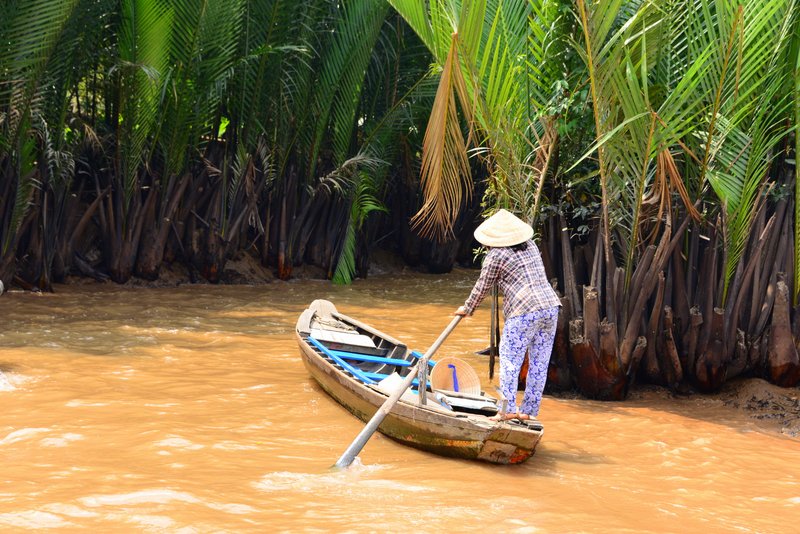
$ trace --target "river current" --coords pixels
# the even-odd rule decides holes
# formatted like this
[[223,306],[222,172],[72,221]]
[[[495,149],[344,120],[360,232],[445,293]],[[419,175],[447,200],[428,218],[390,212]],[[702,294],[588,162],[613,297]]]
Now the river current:
[[[103,532],[404,532],[415,530],[454,532],[574,532],[627,533],[796,532],[800,523],[800,441],[756,425],[745,413],[700,400],[676,400],[667,395],[610,403],[546,395],[539,416],[546,430],[535,455],[523,465],[501,466],[444,458],[403,446],[376,433],[350,468],[338,472],[330,467],[364,426],[316,386],[301,362],[293,331],[298,315],[314,298],[330,299],[342,313],[369,323],[423,351],[438,337],[470,290],[478,271],[458,271],[445,277],[416,274],[377,275],[342,288],[325,281],[299,280],[255,286],[182,286],[170,288],[130,288],[107,284],[59,286],[54,294],[12,292],[0,297],[0,387],[0,531]],[[487,345],[489,314],[486,302],[473,317],[461,322],[437,354],[464,358],[479,372],[485,389],[493,391],[498,379],[488,380],[486,357],[474,353]]]

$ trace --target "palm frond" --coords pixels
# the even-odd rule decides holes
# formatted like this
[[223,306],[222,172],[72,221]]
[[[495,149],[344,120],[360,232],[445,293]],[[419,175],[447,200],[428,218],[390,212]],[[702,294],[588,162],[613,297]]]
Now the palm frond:
[[437,57],[443,57],[441,51],[437,45],[437,36],[434,32],[433,24],[425,1],[421,0],[388,0],[390,5],[401,15],[424,43]]
[[224,3],[205,0],[179,0],[171,3],[173,18],[168,50],[168,56],[172,71],[163,94],[165,98],[161,104],[161,130],[159,134],[165,161],[165,175],[175,175],[182,170],[192,149],[202,148],[203,140],[213,137],[212,126],[226,90],[228,81],[234,76],[239,33],[243,15],[243,0]]
[[347,196],[349,191],[353,190],[358,181],[358,177],[360,172],[374,173],[386,163],[372,154],[367,152],[361,152],[348,159],[329,173],[319,178],[312,190],[312,196],[323,192],[327,194],[338,194],[342,196]]
[[120,131],[120,151],[122,155],[118,170],[122,181],[126,204],[133,196],[138,186],[138,174],[141,166],[145,163],[148,150],[147,145],[152,139],[153,132],[157,126],[156,122],[159,108],[160,81],[168,69],[167,43],[171,21],[171,12],[154,0],[124,0],[121,4],[122,21],[119,34],[119,62],[111,72],[118,71],[122,93],[120,108],[121,123],[118,127]]
[[[19,229],[28,212],[36,185],[33,177],[36,165],[36,141],[34,137],[28,136],[19,143],[16,172],[19,177],[14,199],[9,226],[5,235],[0,236],[3,240],[1,253],[5,255],[13,243]],[[27,130],[27,124],[21,125]]]
[[318,81],[325,90],[316,91],[314,105],[316,129],[309,157],[309,172],[313,176],[318,155],[327,131],[332,137],[334,164],[342,162],[349,155],[353,129],[357,120],[355,116],[369,60],[388,10],[387,5],[366,0],[354,0],[341,5],[342,12],[336,23],[336,27],[322,57],[323,64]]
[[57,45],[80,0],[31,0],[15,2],[10,6],[4,6],[4,21],[0,23],[0,69],[3,73],[3,78],[0,82],[0,109],[8,110],[7,121],[11,139],[23,134],[19,126],[26,122],[23,117],[37,110],[44,102],[44,94],[49,88],[42,78],[51,59],[58,51]]
[[367,172],[360,172],[351,203],[350,213],[346,233],[339,256],[332,280],[335,284],[349,284],[353,279],[356,273],[356,254],[357,234],[361,230],[369,215],[374,212],[388,212],[387,208],[380,202],[376,195],[377,191],[375,182]]
[[[423,149],[423,187],[426,202],[415,218],[423,233],[441,236],[448,233],[462,201],[471,192],[471,182],[466,172],[467,162],[454,154],[466,150],[466,144],[457,129],[456,99],[446,96],[448,88],[463,86],[466,98],[457,98],[478,148],[472,153],[481,155],[492,175],[489,192],[493,202],[526,213],[532,208],[525,205],[526,199],[533,199],[533,219],[538,208],[538,200],[550,146],[540,142],[553,143],[556,137],[545,134],[549,104],[559,92],[558,82],[562,76],[561,67],[566,41],[561,34],[566,26],[558,2],[551,0],[536,2],[521,0],[467,2],[439,0],[427,3],[397,0],[390,2],[424,40],[436,59],[437,71],[441,68],[440,96],[434,106],[426,135],[427,147],[440,146],[434,154],[442,161],[427,160]],[[455,38],[458,42],[456,69],[452,69]],[[458,76],[465,81],[454,86],[453,76]]]
[[339,285],[346,285],[351,283],[356,273],[356,242],[357,244],[356,231],[352,211],[355,208],[351,208],[351,212],[342,246],[332,278],[333,283]]
[[[726,215],[726,243],[727,253],[724,276],[723,301],[727,295],[728,286],[743,254],[750,235],[753,220],[761,204],[759,197],[772,161],[776,155],[775,146],[786,134],[786,125],[780,120],[789,103],[787,98],[775,102],[769,112],[757,114],[752,118],[756,121],[748,126],[748,132],[729,124],[724,117],[719,117],[720,127],[724,132],[725,141],[715,150],[713,160],[709,166],[708,179],[723,202]],[[778,86],[782,85],[782,80],[777,80],[771,87],[772,96],[776,96]]]
[[460,66],[458,33],[453,33],[450,51],[444,63],[439,85],[423,141],[421,179],[425,200],[419,211],[411,220],[419,228],[421,234],[445,238],[453,233],[453,224],[461,208],[465,193],[470,193],[471,176],[467,153],[466,141],[463,136],[457,106],[457,98],[462,102],[462,110],[466,113],[470,108],[465,81]]

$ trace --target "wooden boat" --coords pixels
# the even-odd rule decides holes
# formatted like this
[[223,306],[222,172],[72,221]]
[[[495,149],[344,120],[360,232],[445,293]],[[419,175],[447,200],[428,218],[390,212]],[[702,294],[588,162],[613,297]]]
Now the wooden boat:
[[[333,304],[324,300],[315,300],[298,318],[296,334],[304,363],[312,376],[329,395],[363,421],[368,422],[423,355],[390,336],[338,312]],[[489,418],[501,409],[499,401],[483,392],[477,394],[445,390],[431,390],[429,380],[425,404],[420,404],[418,391],[406,391],[377,429],[385,435],[409,446],[451,457],[480,460],[500,464],[514,464],[524,462],[533,454],[543,432],[542,424],[536,419],[525,420],[494,421]]]

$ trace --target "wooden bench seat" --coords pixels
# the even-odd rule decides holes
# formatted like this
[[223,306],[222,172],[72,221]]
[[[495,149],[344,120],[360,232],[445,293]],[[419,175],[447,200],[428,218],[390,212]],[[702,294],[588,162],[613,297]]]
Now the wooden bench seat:
[[329,349],[330,352],[346,360],[351,360],[375,363],[380,363],[405,367],[411,366],[413,362],[400,359],[375,356],[347,351]]

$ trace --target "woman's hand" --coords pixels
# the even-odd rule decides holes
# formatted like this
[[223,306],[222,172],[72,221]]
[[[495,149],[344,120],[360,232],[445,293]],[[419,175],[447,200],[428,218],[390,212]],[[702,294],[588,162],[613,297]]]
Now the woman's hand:
[[460,306],[454,313],[454,316],[461,316],[463,317],[468,315],[464,306]]

